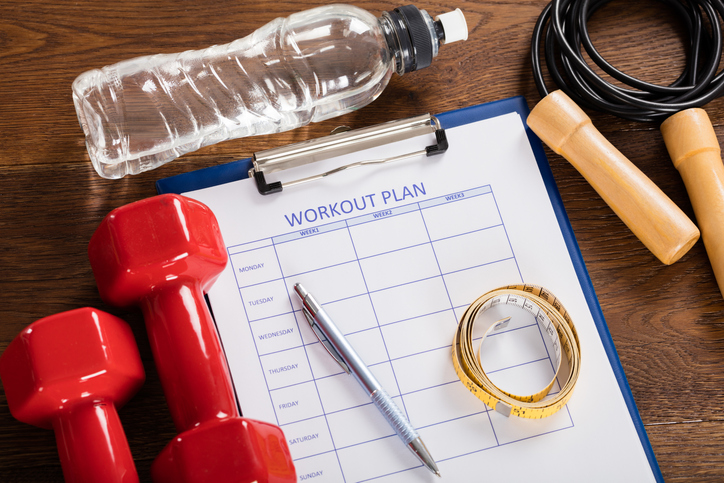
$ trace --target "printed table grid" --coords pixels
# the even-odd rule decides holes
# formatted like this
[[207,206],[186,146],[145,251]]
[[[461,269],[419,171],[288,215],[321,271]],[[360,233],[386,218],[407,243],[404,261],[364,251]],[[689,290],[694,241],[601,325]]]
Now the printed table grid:
[[[545,426],[503,417],[475,399],[459,381],[450,362],[450,344],[461,313],[478,295],[472,280],[489,277],[517,284],[523,280],[491,187],[487,186],[355,217],[299,229],[279,236],[227,248],[247,320],[252,334],[278,424],[284,429],[298,469],[324,467],[327,481],[369,481],[399,470],[400,460],[406,463],[405,472],[422,466],[403,445],[352,376],[346,375],[320,344],[298,307],[292,286],[298,281],[314,294],[420,434],[438,462],[574,426],[568,410],[547,418]],[[542,348],[526,359],[512,360],[490,370],[490,377],[527,378],[531,371],[553,377],[552,365],[537,324],[513,325],[494,337],[509,338],[536,332]],[[346,461],[351,448],[367,452],[377,463],[374,468],[352,471]],[[479,446],[460,448],[455,444],[460,434],[473,431]]]

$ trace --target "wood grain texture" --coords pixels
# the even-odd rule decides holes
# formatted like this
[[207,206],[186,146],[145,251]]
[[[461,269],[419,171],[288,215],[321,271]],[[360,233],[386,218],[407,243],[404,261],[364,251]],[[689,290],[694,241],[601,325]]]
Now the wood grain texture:
[[[0,352],[28,323],[50,314],[90,305],[126,319],[135,333],[147,373],[147,384],[120,412],[142,482],[150,480],[150,464],[175,433],[154,366],[141,314],[107,307],[99,298],[86,253],[88,241],[103,217],[115,207],[153,195],[155,179],[248,156],[256,151],[324,135],[337,125],[362,126],[428,112],[435,113],[518,95],[524,95],[531,107],[539,100],[529,65],[530,35],[544,0],[451,1],[416,4],[434,14],[459,7],[465,12],[470,31],[469,41],[447,46],[429,69],[395,78],[378,100],[355,113],[281,134],[236,140],[204,148],[153,171],[119,180],[103,180],[96,175],[89,162],[71,98],[71,81],[82,72],[138,55],[175,52],[226,43],[246,35],[272,19],[324,3],[319,1],[235,2],[216,0],[166,0],[109,2],[98,0],[63,2],[5,0],[0,5],[0,319]],[[724,305],[701,241],[672,266],[664,266],[643,246],[568,162],[546,149],[561,195],[659,464],[667,481],[721,481],[724,477]],[[597,13],[590,21],[591,36],[605,57],[626,72],[657,83],[677,78],[684,60],[683,28],[677,18],[656,1],[626,2],[618,0]],[[631,122],[595,112],[587,112],[601,133],[669,196],[691,219],[696,220],[682,181],[670,160],[657,125]],[[10,415],[4,393],[0,393],[0,482],[63,481],[52,432],[21,424]],[[705,106],[720,142],[724,141],[724,100],[718,99]],[[363,0],[354,3],[376,13],[401,5],[387,1]]]

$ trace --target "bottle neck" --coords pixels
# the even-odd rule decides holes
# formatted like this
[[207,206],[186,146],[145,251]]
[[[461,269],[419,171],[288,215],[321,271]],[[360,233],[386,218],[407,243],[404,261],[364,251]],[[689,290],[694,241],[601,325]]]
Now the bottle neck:
[[379,19],[379,23],[386,40],[391,57],[395,63],[395,70],[399,75],[421,69],[430,65],[433,58],[437,56],[440,42],[445,36],[440,22],[434,21],[426,11],[418,9],[411,5],[403,7],[397,8],[391,12],[384,12]]

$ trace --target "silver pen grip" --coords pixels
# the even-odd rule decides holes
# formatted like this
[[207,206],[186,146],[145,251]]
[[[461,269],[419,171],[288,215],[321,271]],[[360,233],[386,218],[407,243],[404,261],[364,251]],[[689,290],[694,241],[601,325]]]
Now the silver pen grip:
[[370,396],[373,402],[378,408],[406,445],[418,437],[418,434],[406,418],[400,409],[384,389],[380,388],[373,392]]

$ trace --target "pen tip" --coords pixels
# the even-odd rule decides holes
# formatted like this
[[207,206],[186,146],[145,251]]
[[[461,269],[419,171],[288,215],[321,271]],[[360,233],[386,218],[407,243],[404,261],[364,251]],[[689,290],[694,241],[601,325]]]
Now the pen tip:
[[298,295],[303,299],[308,293],[305,288],[300,284],[302,283],[294,283],[294,288]]

